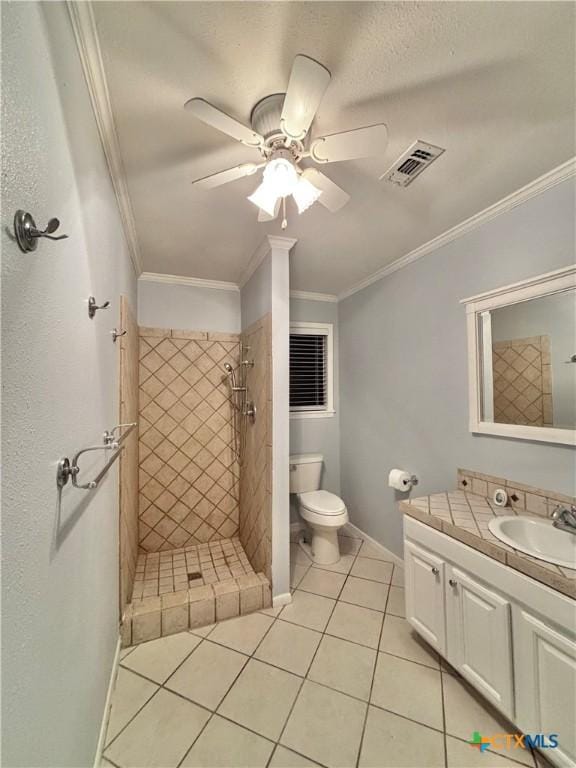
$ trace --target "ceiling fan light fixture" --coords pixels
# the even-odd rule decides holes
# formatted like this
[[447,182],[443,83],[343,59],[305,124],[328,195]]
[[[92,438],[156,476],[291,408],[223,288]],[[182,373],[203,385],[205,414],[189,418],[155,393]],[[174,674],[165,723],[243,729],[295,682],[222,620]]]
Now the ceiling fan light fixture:
[[272,191],[276,197],[285,197],[292,194],[298,183],[298,173],[293,162],[284,157],[275,157],[267,163],[263,174],[264,182]]
[[299,214],[301,214],[317,201],[322,193],[323,192],[313,185],[308,179],[303,176],[300,176],[297,184],[292,194],[297,205]]
[[276,210],[276,203],[279,196],[274,191],[265,179],[252,194],[247,199],[255,205],[265,211],[269,216],[274,217]]

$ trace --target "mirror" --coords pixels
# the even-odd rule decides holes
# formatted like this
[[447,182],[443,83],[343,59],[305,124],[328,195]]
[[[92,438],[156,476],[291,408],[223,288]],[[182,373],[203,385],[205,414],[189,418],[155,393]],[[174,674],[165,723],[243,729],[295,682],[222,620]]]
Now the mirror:
[[573,267],[466,300],[469,326],[470,406],[470,425],[472,431],[553,442],[575,444],[576,424],[576,268]]

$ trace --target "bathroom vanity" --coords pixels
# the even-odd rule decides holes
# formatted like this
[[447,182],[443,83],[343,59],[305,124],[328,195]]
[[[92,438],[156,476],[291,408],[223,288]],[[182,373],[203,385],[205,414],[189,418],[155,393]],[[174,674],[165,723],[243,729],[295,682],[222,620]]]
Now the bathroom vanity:
[[502,543],[491,534],[488,528],[489,518],[503,514],[530,514],[519,509],[497,508],[486,497],[459,490],[399,503],[405,516],[404,539],[407,620],[418,633],[493,705],[525,734],[558,734],[558,747],[543,750],[547,759],[556,765],[566,767],[576,765],[576,571],[539,561]]

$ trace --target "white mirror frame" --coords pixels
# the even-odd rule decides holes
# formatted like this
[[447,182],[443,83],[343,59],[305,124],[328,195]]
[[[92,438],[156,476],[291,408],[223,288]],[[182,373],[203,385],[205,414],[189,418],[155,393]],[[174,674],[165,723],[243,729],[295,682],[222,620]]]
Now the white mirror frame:
[[571,266],[462,300],[461,303],[466,305],[467,321],[469,386],[469,427],[471,432],[495,435],[526,440],[572,445],[576,445],[576,429],[563,429],[552,427],[538,427],[482,421],[482,391],[481,348],[478,317],[484,312],[576,288],[576,264]]

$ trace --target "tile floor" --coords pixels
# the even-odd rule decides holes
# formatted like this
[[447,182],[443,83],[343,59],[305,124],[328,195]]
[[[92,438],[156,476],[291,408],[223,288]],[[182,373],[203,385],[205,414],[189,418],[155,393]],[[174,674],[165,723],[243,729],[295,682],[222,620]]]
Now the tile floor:
[[529,752],[481,754],[467,744],[474,731],[493,733],[509,729],[435,653],[413,635],[403,617],[403,576],[401,568],[383,559],[377,547],[347,534],[341,540],[343,559],[330,569],[315,567],[295,544],[292,548],[292,604],[281,609],[270,609],[196,630],[162,638],[123,651],[110,717],[102,765],[124,768],[266,768],[296,768],[307,766],[338,768],[495,768],[544,765]]

